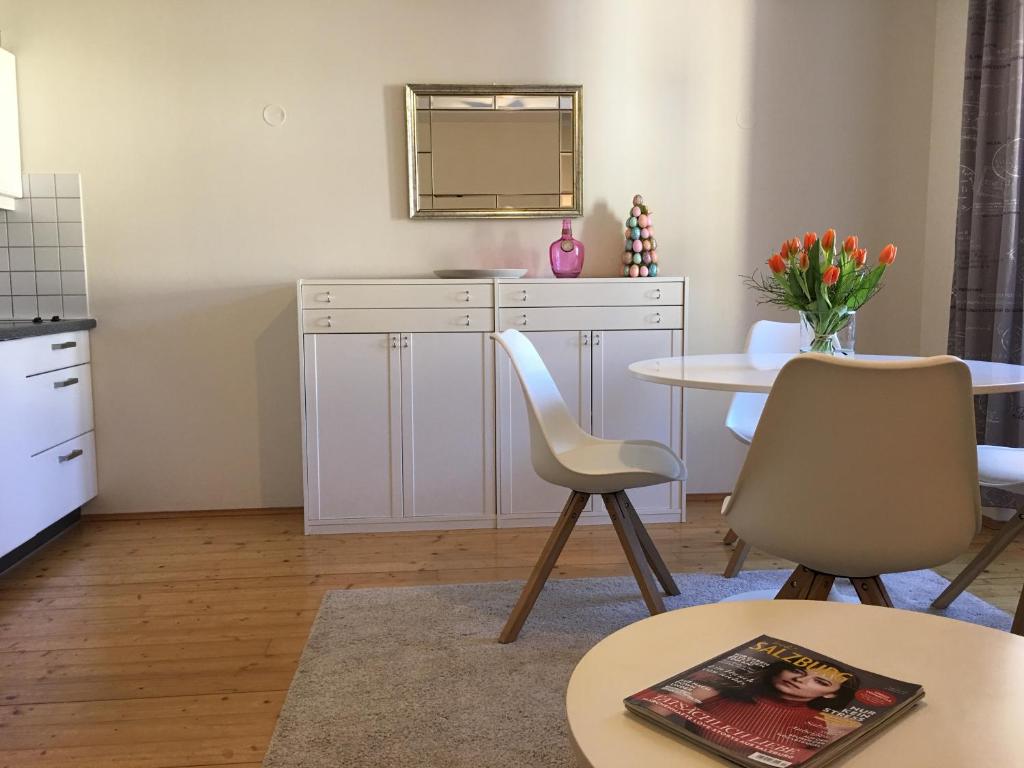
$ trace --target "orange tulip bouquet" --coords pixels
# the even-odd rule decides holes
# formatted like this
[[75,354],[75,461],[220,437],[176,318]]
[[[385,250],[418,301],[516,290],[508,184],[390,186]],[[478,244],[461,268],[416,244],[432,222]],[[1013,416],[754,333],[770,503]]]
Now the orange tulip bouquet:
[[886,268],[894,262],[897,248],[891,243],[883,248],[874,267],[867,267],[867,249],[860,248],[857,236],[849,235],[837,250],[836,231],[830,228],[820,239],[814,231],[805,233],[802,247],[797,237],[785,241],[780,250],[766,261],[772,275],[767,276],[757,271],[746,279],[746,284],[760,295],[759,303],[767,303],[798,310],[810,343],[802,350],[836,354],[849,353],[838,337],[851,322],[855,312],[877,293]]

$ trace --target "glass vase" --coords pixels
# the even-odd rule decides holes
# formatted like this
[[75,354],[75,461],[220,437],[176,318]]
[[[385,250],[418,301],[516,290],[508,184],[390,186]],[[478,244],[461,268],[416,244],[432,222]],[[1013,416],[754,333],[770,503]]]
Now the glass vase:
[[854,355],[856,312],[830,313],[823,315],[804,311],[800,313],[801,337],[800,352],[814,352],[832,355]]
[[584,245],[579,241],[574,239],[571,226],[571,219],[565,218],[562,222],[562,234],[560,238],[552,243],[549,248],[549,255],[552,272],[557,278],[575,278],[579,276],[583,268],[584,256]]

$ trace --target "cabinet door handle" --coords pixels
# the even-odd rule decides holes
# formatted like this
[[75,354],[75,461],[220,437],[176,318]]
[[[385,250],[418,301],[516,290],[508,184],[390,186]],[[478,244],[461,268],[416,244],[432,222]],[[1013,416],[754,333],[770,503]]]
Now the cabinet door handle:
[[593,343],[595,346],[599,346],[601,341],[601,335],[598,333],[594,333],[593,336]]
[[392,337],[391,342],[391,348],[394,349],[398,349],[399,347],[399,341],[398,337]]
[[582,345],[586,346],[589,345],[590,338],[588,334],[583,334],[581,337],[581,341]]
[[80,382],[77,377],[72,377],[61,381],[57,381],[53,383],[53,388],[58,389],[74,385]]
[[73,341],[68,341],[60,343],[51,344],[51,350],[56,351],[77,347],[77,342]]
[[409,348],[410,343],[409,338],[408,336],[402,336],[402,347],[405,348]]
[[333,296],[331,292],[327,291],[328,292],[318,294],[316,297],[316,300],[321,302],[330,303],[333,301]]
[[64,463],[72,460],[83,455],[83,450],[79,449],[74,449],[69,453],[65,455],[59,455],[58,458],[59,463]]

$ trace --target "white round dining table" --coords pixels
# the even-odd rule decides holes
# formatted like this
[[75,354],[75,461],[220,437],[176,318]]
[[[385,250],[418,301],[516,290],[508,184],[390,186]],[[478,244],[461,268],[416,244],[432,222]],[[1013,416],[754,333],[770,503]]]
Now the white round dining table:
[[[769,393],[779,371],[785,363],[798,355],[794,353],[764,353],[742,354],[687,355],[638,361],[629,366],[630,373],[637,378],[651,382],[686,388],[738,392]],[[974,395],[983,395],[1024,391],[1024,365],[1019,365],[972,360],[964,360],[971,372]],[[853,359],[875,361],[894,361],[916,359],[906,356],[866,355],[852,355]]]

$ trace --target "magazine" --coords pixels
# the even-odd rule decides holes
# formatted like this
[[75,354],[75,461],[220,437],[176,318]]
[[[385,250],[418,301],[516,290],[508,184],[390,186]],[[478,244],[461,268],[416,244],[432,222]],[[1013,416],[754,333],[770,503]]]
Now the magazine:
[[879,728],[907,711],[925,694],[921,686],[855,668],[790,642],[763,635],[623,700],[628,710],[728,760],[750,768],[802,766],[808,768],[824,765]]

